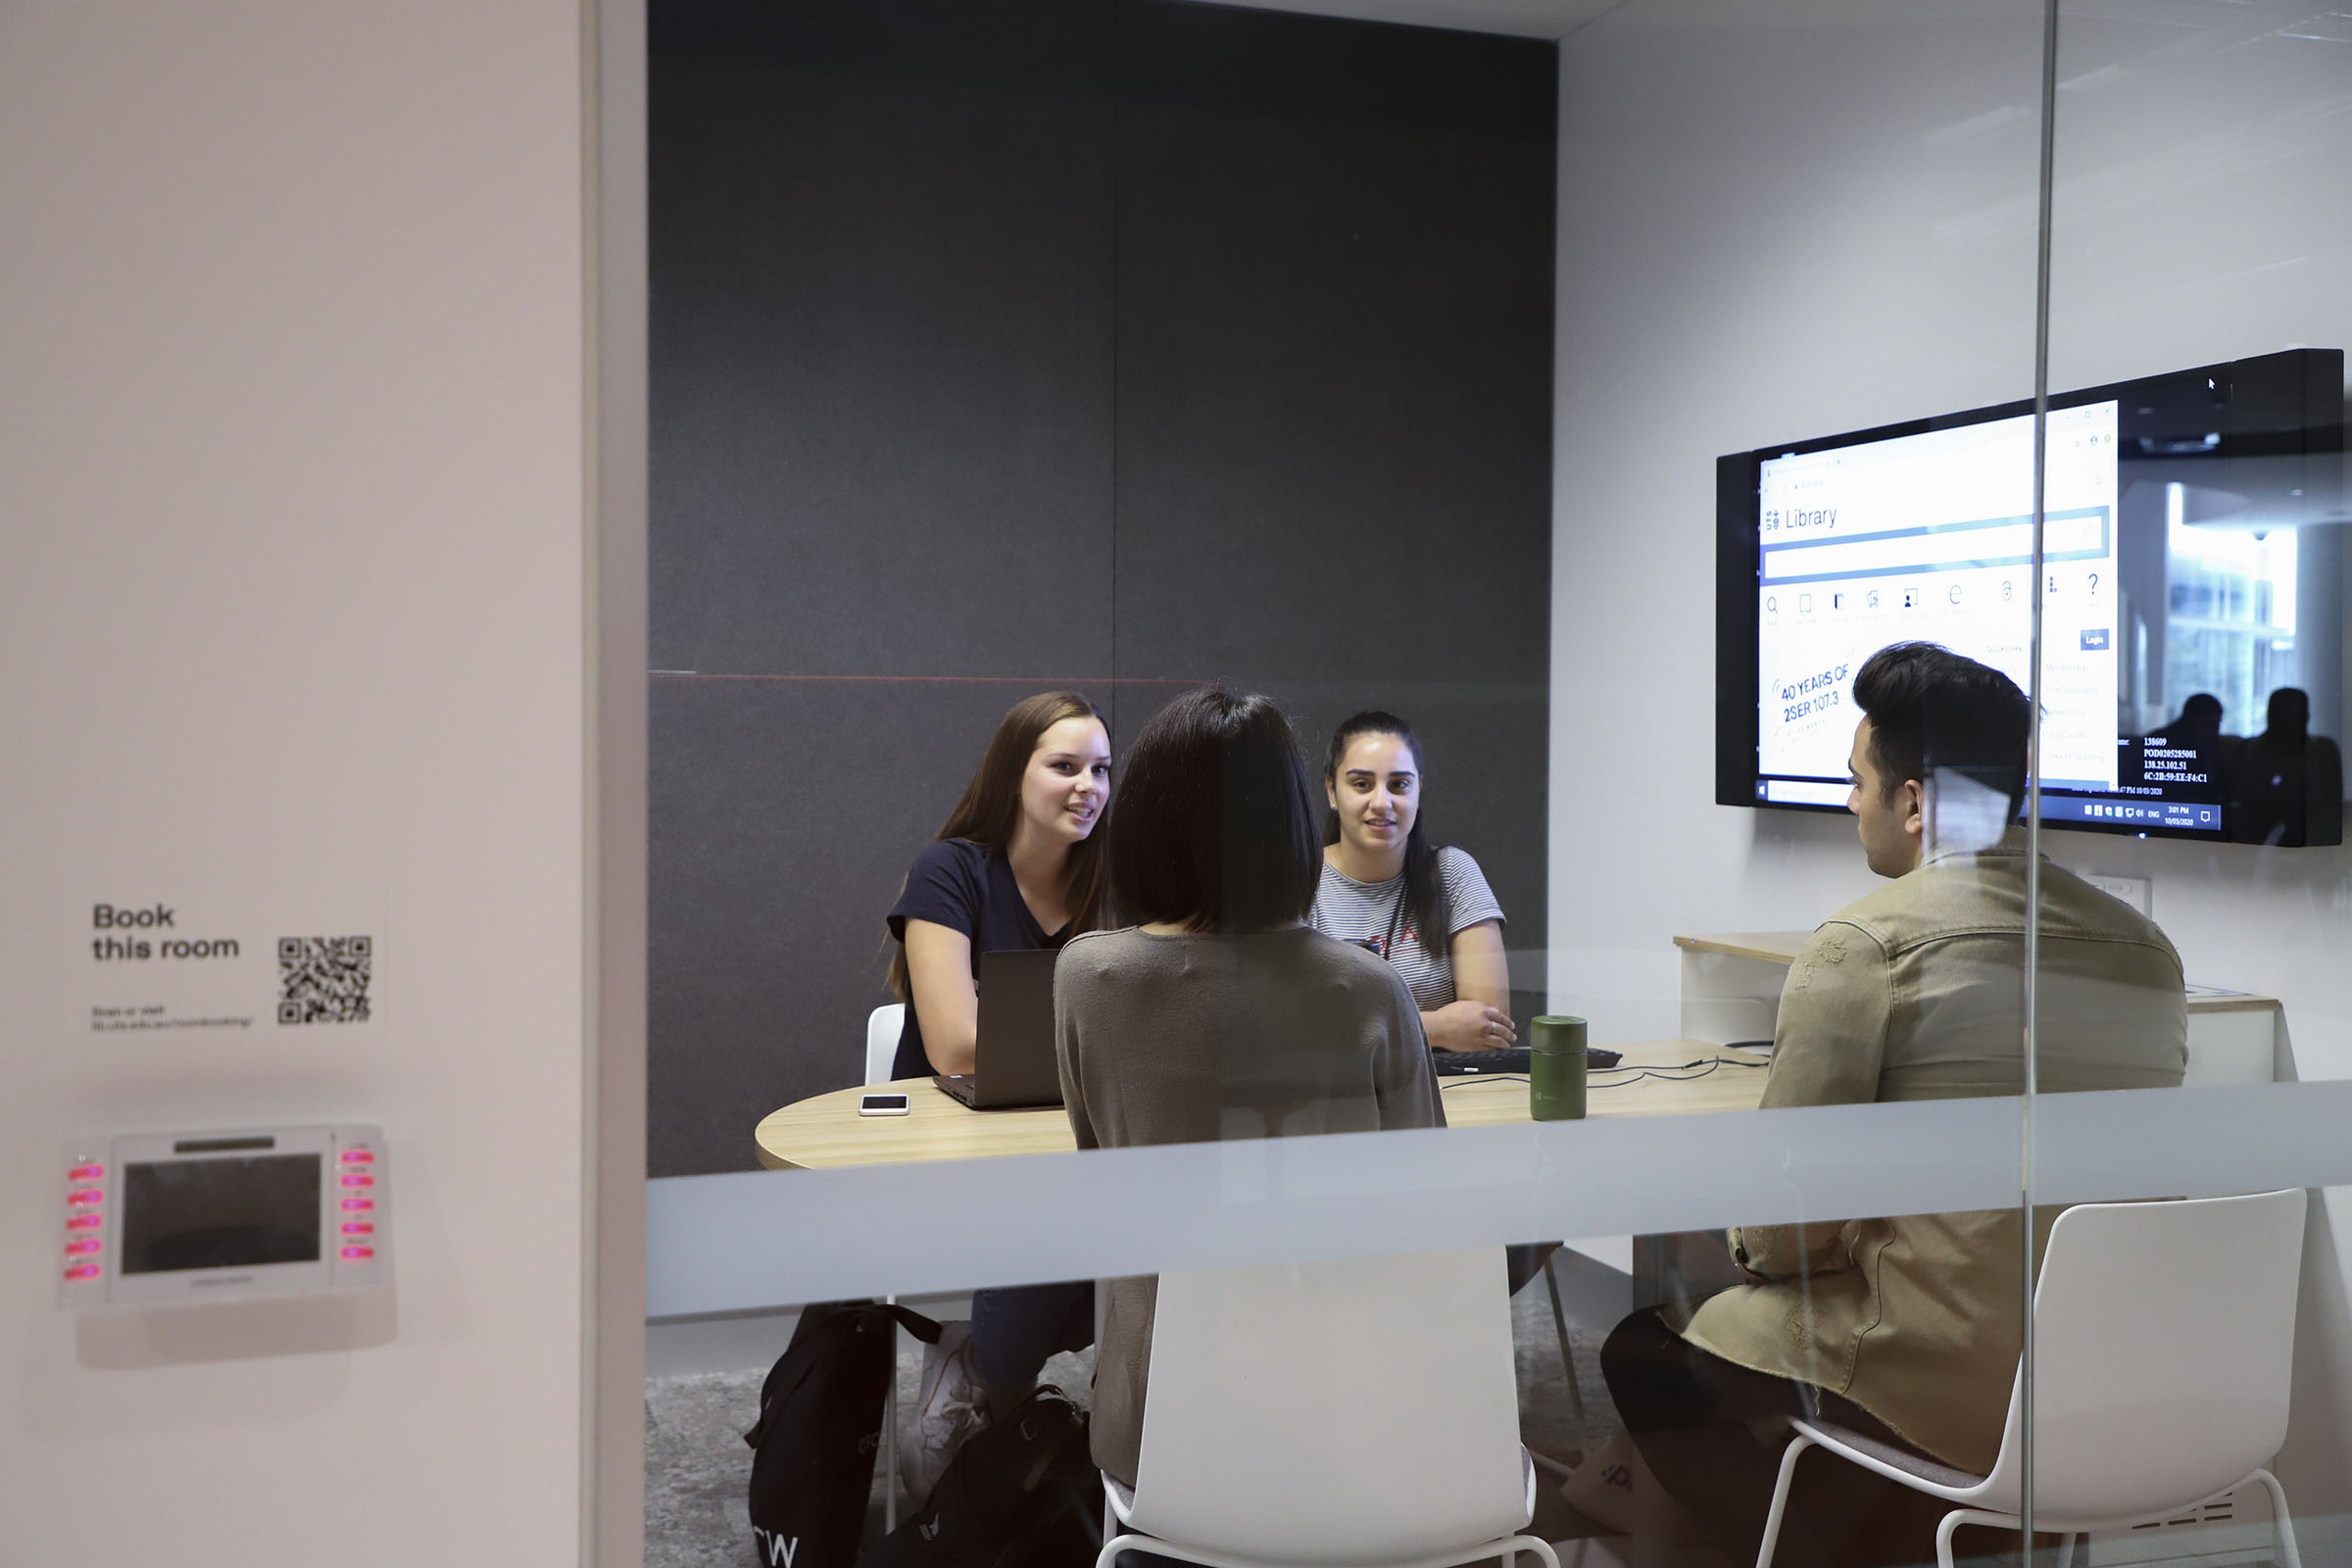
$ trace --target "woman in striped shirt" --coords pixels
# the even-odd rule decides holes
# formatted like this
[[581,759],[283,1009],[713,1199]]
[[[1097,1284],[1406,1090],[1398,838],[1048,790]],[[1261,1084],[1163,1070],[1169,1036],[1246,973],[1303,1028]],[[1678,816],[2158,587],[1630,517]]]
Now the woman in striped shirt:
[[1438,1051],[1494,1051],[1515,1043],[1502,937],[1503,913],[1475,860],[1458,847],[1431,845],[1421,814],[1422,770],[1420,746],[1402,719],[1372,710],[1347,718],[1333,735],[1323,779],[1333,817],[1310,923],[1326,935],[1365,945],[1392,962],[1414,996],[1430,1045]]

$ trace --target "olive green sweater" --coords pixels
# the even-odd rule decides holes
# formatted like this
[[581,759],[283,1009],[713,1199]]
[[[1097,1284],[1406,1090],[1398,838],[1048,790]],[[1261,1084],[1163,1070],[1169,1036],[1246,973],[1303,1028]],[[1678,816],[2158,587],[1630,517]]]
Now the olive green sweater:
[[[1692,1344],[1741,1365],[1813,1384],[1849,1397],[1913,1445],[1952,1465],[1983,1474],[1996,1455],[2021,1348],[2023,1302],[2019,1209],[1740,1228],[1731,1234],[1734,1256],[1749,1282],[1702,1301],[1681,1331]],[[2021,1094],[2026,857],[2020,832],[1990,852],[1937,857],[1827,920],[1798,953],[1784,986],[1765,1107]],[[2041,870],[2037,1087],[2050,1092],[2170,1087],[2182,1081],[2186,1008],[2180,961],[2167,938],[2143,915],[2045,860]],[[2036,1255],[2055,1213],[2036,1212]]]

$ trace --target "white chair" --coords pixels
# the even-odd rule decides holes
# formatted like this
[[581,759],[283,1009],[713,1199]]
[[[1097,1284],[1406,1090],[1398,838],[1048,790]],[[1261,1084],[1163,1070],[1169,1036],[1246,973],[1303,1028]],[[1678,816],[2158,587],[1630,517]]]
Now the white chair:
[[905,1004],[893,1004],[875,1008],[869,1016],[865,1034],[864,1084],[870,1086],[892,1082],[892,1069],[904,1023],[906,1008]]
[[1525,1550],[1559,1568],[1549,1544],[1518,1533],[1534,1515],[1535,1469],[1518,1441],[1517,1393],[1502,1250],[1484,1248],[1436,1253],[1160,1275],[1138,1473],[1133,1491],[1105,1477],[1108,1511],[1119,1527],[1100,1551],[1098,1568],[1110,1568],[1122,1550],[1146,1550],[1217,1568],[1348,1563],[1357,1568],[1440,1568]]
[[[892,1081],[892,1069],[906,1011],[906,1004],[894,1004],[874,1008],[866,1025],[864,1055],[864,1083],[867,1087]],[[885,1457],[885,1532],[896,1529],[898,1491],[898,1379],[897,1374],[898,1329],[891,1328],[892,1371],[886,1400],[882,1445]],[[889,1296],[885,1301],[895,1304],[896,1296]]]
[[[2285,1436],[2306,1193],[2291,1190],[2236,1198],[2081,1205],[2064,1210],[2054,1223],[2034,1295],[2034,1526],[2065,1534],[2058,1568],[2069,1568],[2078,1533],[2138,1525],[2193,1507],[2258,1480],[2270,1493],[2282,1568],[2300,1568],[2282,1488],[2266,1467]],[[1982,1478],[1925,1460],[1828,1422],[1795,1419],[1768,1515],[1757,1568],[1771,1564],[1797,1458],[1814,1446],[1954,1506],[1937,1528],[1937,1563],[1952,1568],[1952,1535],[1961,1524],[2022,1528],[2021,1369],[1994,1467]]]

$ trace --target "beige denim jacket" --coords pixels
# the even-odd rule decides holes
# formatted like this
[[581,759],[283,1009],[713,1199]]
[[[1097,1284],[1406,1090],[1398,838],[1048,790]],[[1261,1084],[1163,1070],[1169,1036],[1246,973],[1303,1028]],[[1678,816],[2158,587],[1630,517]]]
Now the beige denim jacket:
[[[1982,1474],[1995,1458],[2021,1348],[2022,1291],[2017,1209],[1740,1228],[1730,1234],[1735,1257],[1749,1282],[1702,1301],[1681,1331],[1692,1344],[1743,1366],[1815,1384],[1851,1398],[1912,1444],[1949,1464]],[[2022,986],[2026,856],[2020,831],[1989,852],[1937,857],[1825,921],[1797,955],[1785,985],[1763,1103],[1766,1107],[2022,1094]],[[2038,1088],[2050,1092],[2178,1086],[2184,1067],[2185,1004],[2180,962],[2170,942],[2146,917],[2044,859],[2041,867]],[[2036,1256],[2055,1211],[2036,1212]]]

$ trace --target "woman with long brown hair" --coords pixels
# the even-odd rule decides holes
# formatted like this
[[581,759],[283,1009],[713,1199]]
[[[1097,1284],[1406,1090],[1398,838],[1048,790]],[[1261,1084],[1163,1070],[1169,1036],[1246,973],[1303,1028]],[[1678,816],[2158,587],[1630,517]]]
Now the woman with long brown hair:
[[[976,772],[937,836],[917,857],[887,923],[900,948],[891,965],[891,989],[908,1004],[892,1077],[969,1073],[975,1068],[978,959],[983,953],[1059,948],[1069,936],[1096,928],[1102,914],[1102,828],[1109,800],[1110,745],[1105,725],[1094,706],[1075,692],[1048,692],[1015,703],[1001,722]],[[901,1475],[918,1508],[964,1439],[1028,1393],[1052,1353],[1081,1347],[1092,1339],[1092,1286],[1076,1282],[975,1292],[971,1323],[953,1323],[926,1351],[914,1417],[901,1439]]]
[[1109,800],[1110,748],[1105,726],[1096,708],[1076,692],[1050,692],[1024,699],[1005,712],[977,770],[934,841],[916,858],[887,923],[899,947],[889,974],[892,989],[908,1006],[894,1066],[894,1079],[973,1071],[979,956],[987,952],[1058,948],[1069,935],[1094,928],[1102,912],[1101,823]]

